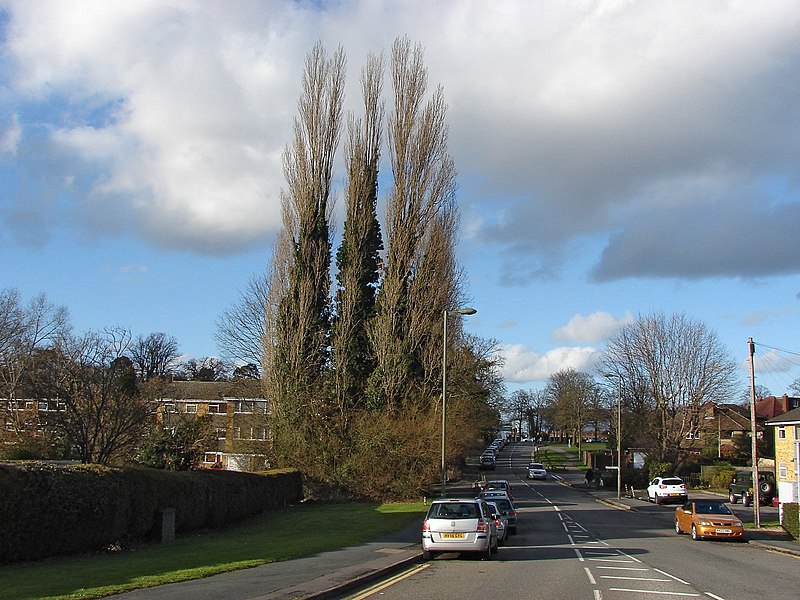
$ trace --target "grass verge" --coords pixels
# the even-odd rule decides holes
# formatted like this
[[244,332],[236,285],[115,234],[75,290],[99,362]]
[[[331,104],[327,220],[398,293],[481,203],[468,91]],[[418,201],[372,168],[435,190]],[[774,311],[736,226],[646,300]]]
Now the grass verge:
[[152,544],[139,547],[132,551],[61,558],[0,566],[0,600],[70,600],[98,598],[136,589],[199,578],[273,562],[286,560],[330,549],[356,544],[401,530],[423,514],[428,507],[420,503],[303,505],[269,513],[247,521],[235,527],[178,539],[171,544]]

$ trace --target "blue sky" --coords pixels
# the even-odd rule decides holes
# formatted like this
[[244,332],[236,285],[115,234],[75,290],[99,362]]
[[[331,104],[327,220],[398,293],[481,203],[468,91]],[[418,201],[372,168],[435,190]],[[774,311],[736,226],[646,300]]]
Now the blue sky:
[[280,223],[281,153],[290,140],[305,54],[320,39],[331,52],[340,44],[348,55],[348,108],[357,109],[359,70],[369,52],[388,52],[395,37],[405,35],[424,46],[430,86],[442,85],[449,107],[450,149],[458,169],[462,228],[458,255],[465,272],[469,303],[480,311],[465,322],[469,332],[499,341],[508,389],[540,389],[550,374],[567,367],[590,371],[607,338],[639,314],[683,312],[713,329],[740,365],[745,386],[748,336],[757,342],[756,382],[781,395],[800,374],[800,272],[800,8],[795,0],[765,2],[635,2],[455,1],[223,2],[44,0],[0,3],[0,288],[15,287],[28,299],[44,291],[51,302],[69,307],[77,331],[121,324],[137,335],[160,331],[175,336],[187,358],[219,355],[214,338],[218,316],[237,301],[251,276],[265,271]]

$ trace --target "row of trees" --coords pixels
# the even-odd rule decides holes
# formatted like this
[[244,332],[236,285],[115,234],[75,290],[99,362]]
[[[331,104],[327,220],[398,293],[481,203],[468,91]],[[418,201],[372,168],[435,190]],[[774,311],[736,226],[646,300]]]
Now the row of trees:
[[[208,427],[201,423],[187,424],[187,431],[164,432],[156,425],[155,411],[165,383],[173,378],[212,381],[229,378],[231,370],[225,361],[211,358],[181,362],[176,339],[161,332],[135,338],[124,328],[111,328],[77,335],[73,333],[67,309],[50,303],[43,294],[25,303],[16,289],[0,290],[0,414],[3,424],[3,452],[12,456],[50,458],[76,458],[85,462],[108,464],[131,456],[144,447],[142,441],[148,431],[155,437],[173,436],[182,446],[195,447],[208,436]],[[239,377],[258,376],[257,370],[245,366],[232,371]],[[158,439],[145,442],[151,453]],[[192,435],[196,443],[184,443]]]
[[[277,242],[264,292],[266,303],[263,343],[263,362],[267,395],[273,402],[274,458],[278,464],[298,466],[312,476],[364,496],[403,496],[422,491],[437,475],[443,344],[450,344],[448,419],[451,424],[448,453],[455,461],[498,421],[493,405],[502,393],[493,344],[465,336],[458,322],[453,322],[451,339],[443,340],[442,321],[445,311],[457,308],[464,299],[454,251],[458,222],[454,165],[447,148],[446,106],[441,88],[429,95],[422,48],[400,38],[393,45],[389,65],[392,105],[388,115],[384,114],[383,86],[385,58],[371,55],[361,71],[363,117],[348,116],[345,152],[345,220],[341,244],[335,254],[336,278],[330,276],[334,254],[331,241],[332,171],[344,120],[345,55],[340,48],[330,58],[320,43],[308,54],[292,143],[284,154],[284,169],[288,187],[283,197],[283,232]],[[386,140],[392,177],[386,198],[385,238],[377,215],[381,148]]]
[[681,314],[654,313],[640,317],[623,327],[608,341],[606,351],[592,374],[569,369],[551,375],[543,391],[517,391],[512,394],[507,410],[520,424],[524,421],[534,436],[546,436],[555,433],[577,440],[591,433],[590,438],[606,432],[613,447],[617,441],[617,402],[621,402],[623,447],[646,449],[651,460],[677,465],[681,458],[681,446],[685,439],[697,438],[710,427],[702,417],[708,403],[729,403],[737,397],[741,385],[734,360],[720,342],[718,336],[703,323]]

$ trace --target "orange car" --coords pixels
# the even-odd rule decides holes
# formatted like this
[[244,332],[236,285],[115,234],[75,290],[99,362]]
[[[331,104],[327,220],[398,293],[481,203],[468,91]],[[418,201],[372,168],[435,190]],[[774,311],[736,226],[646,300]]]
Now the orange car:
[[711,500],[691,500],[675,510],[675,530],[676,534],[689,533],[695,541],[705,538],[732,539],[743,542],[744,538],[743,522],[721,501]]

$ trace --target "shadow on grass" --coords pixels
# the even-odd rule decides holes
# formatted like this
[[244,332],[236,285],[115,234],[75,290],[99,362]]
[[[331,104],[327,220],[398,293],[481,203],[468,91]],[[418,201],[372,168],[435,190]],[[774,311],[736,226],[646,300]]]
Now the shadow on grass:
[[169,544],[148,544],[126,551],[49,559],[35,562],[17,563],[0,566],[0,600],[57,599],[80,599],[97,598],[135,589],[188,580],[313,554],[319,552],[369,541],[402,529],[421,517],[427,507],[420,503],[379,504],[306,504],[268,513],[222,531],[212,531],[180,538]]

